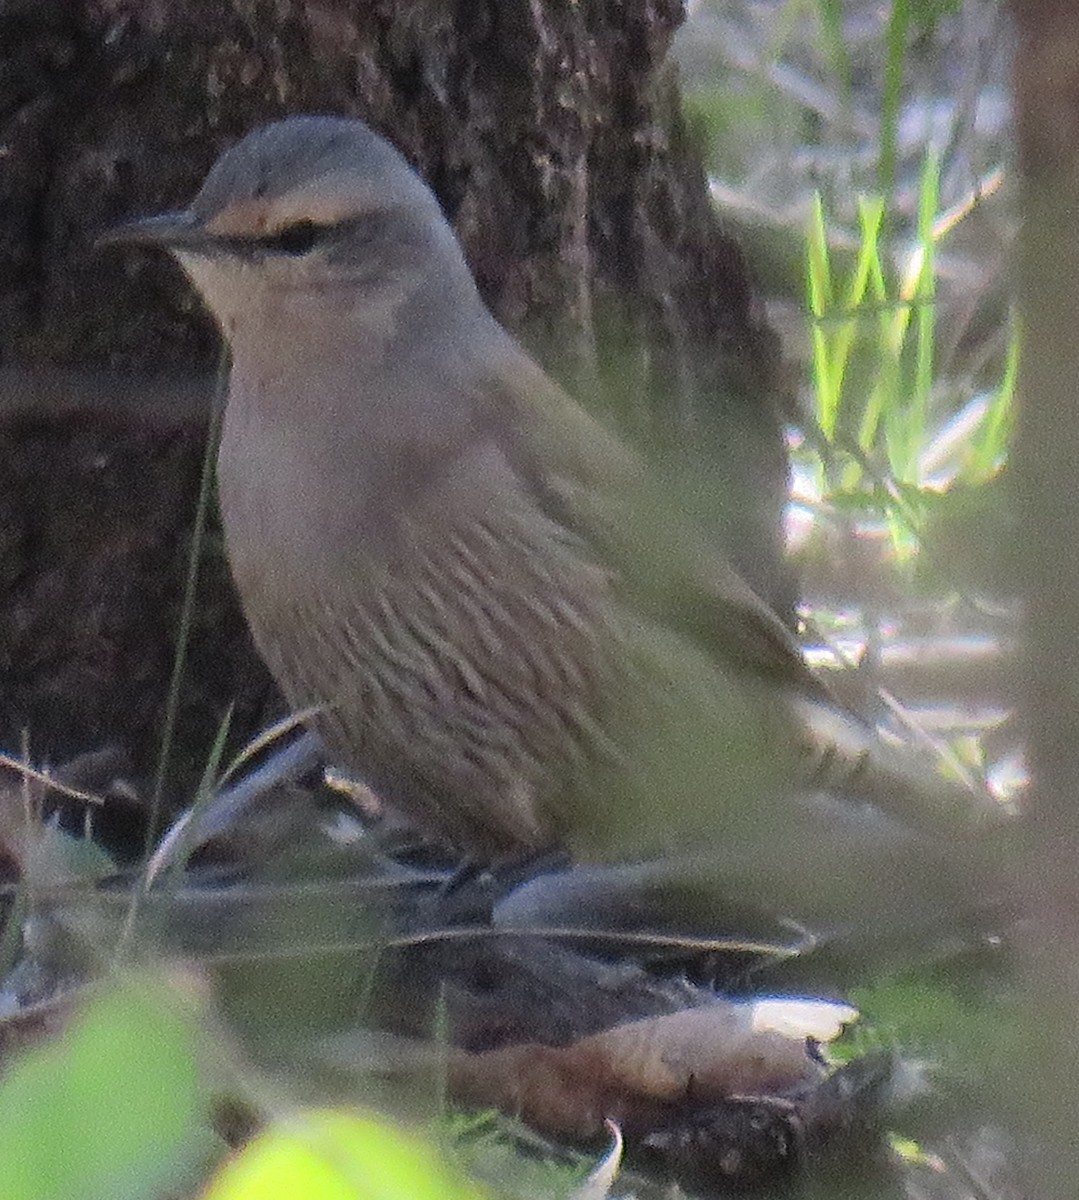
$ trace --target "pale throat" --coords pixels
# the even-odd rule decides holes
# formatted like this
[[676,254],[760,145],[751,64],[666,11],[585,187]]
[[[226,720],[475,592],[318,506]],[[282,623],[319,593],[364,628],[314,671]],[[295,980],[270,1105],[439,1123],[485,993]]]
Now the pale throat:
[[387,344],[399,335],[399,317],[417,282],[397,275],[373,285],[327,274],[283,283],[245,269],[222,285],[201,289],[230,344],[234,359],[246,359],[246,370],[259,372],[264,361],[280,355],[301,356],[309,364],[317,361],[321,373],[329,362],[340,359],[345,347],[354,363],[380,360]]

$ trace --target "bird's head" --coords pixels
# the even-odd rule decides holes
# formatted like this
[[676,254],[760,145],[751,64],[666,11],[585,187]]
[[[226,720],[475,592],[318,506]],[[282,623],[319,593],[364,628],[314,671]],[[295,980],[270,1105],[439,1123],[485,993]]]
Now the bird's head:
[[400,304],[421,289],[445,296],[448,304],[472,299],[475,289],[458,245],[433,193],[396,149],[359,120],[300,115],[259,127],[219,157],[188,208],[124,222],[103,235],[102,242],[162,246],[176,256],[231,341],[249,320],[277,326],[277,318],[317,323],[330,318],[391,322]]

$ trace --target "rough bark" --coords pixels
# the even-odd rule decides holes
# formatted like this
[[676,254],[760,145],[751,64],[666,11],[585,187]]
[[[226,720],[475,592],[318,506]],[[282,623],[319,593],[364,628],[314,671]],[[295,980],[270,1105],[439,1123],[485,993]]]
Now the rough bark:
[[[159,728],[218,337],[177,269],[159,255],[98,250],[94,235],[118,218],[183,203],[220,150],[258,122],[295,111],[359,114],[397,143],[434,187],[463,242],[484,296],[501,321],[521,333],[550,370],[645,440],[665,447],[668,430],[693,428],[711,479],[739,493],[715,518],[745,566],[781,604],[790,596],[774,555],[785,468],[774,412],[778,367],[776,343],[755,309],[742,256],[711,211],[702,170],[679,113],[677,82],[664,57],[682,12],[679,0],[590,0],[542,5],[516,0],[6,0],[0,9],[0,447],[6,470],[0,497],[0,741],[11,744],[26,727],[35,756],[62,757],[119,738],[146,765]],[[196,652],[184,693],[182,741],[194,769],[228,702],[238,697],[237,737],[274,703],[272,689],[248,645],[219,557],[211,553]]]

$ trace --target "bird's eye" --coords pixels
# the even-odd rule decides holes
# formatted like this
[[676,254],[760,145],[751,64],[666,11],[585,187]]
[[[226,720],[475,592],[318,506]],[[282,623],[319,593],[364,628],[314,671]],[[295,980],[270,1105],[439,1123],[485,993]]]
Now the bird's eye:
[[325,228],[310,220],[299,220],[283,227],[275,233],[259,240],[268,251],[297,256],[305,255],[317,244]]

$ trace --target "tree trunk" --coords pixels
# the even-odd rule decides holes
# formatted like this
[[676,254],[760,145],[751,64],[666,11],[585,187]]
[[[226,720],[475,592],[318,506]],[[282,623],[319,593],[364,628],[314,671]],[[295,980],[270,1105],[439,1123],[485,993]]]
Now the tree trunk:
[[[785,467],[777,417],[779,351],[753,300],[742,256],[713,214],[699,158],[681,118],[676,77],[664,56],[682,15],[679,0],[587,0],[539,5],[520,0],[10,0],[0,8],[0,198],[0,447],[6,472],[0,496],[0,741],[14,745],[28,729],[31,756],[56,760],[115,740],[146,770],[158,748],[218,342],[215,331],[177,268],[162,255],[98,250],[94,235],[119,218],[184,203],[217,153],[257,123],[294,111],[360,115],[398,145],[440,195],[491,309],[580,397],[662,456],[688,431],[705,452],[696,465],[729,501],[701,507],[743,567],[781,607],[792,595],[777,553]],[[273,689],[250,646],[215,542],[203,566],[200,609],[180,708],[181,780],[198,770],[222,713],[235,699],[234,736],[244,736],[275,704]]]
[[1024,337],[1020,376],[1021,416],[1011,462],[1020,517],[1015,549],[1026,612],[1026,646],[1022,714],[1028,734],[1032,779],[1023,862],[1017,863],[1017,888],[1026,916],[1018,937],[1027,987],[1001,1070],[1004,1092],[1014,1105],[1017,1126],[1025,1131],[1036,1196],[1045,1199],[1076,1196],[1079,1183],[1074,1102],[1079,1094],[1079,1041],[1076,1037],[1076,1007],[1079,994],[1079,743],[1075,719],[1079,706],[1079,660],[1074,643],[1079,621],[1079,557],[1074,550],[1079,521],[1079,491],[1075,486],[1079,428],[1076,418],[1076,381],[1079,370],[1079,278],[1073,250],[1079,240],[1079,10],[1072,0],[1014,0],[1012,7],[1019,34],[1014,74],[1022,183],[1023,223],[1015,266]]

